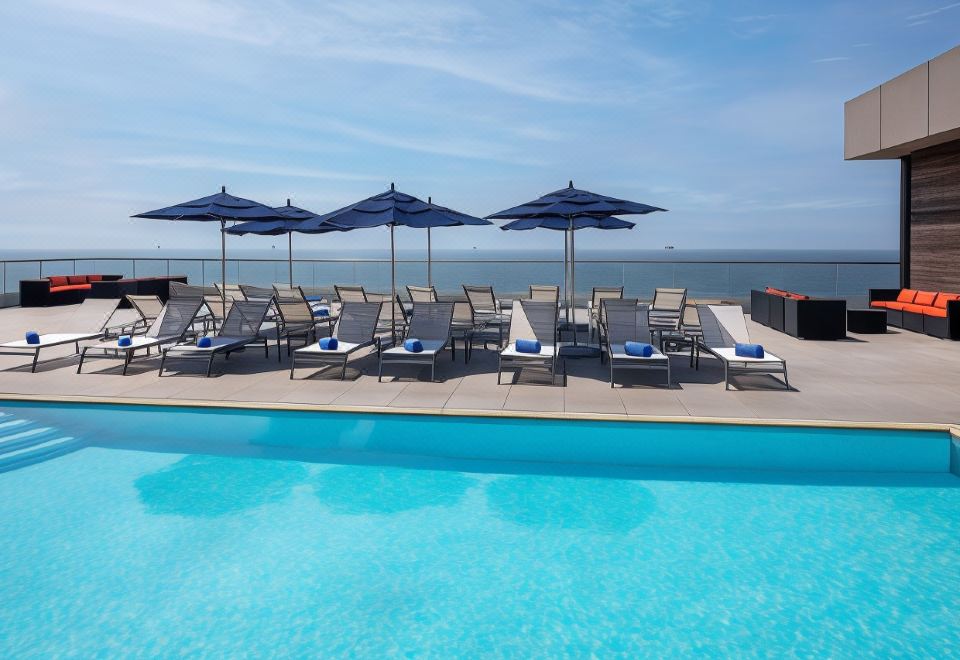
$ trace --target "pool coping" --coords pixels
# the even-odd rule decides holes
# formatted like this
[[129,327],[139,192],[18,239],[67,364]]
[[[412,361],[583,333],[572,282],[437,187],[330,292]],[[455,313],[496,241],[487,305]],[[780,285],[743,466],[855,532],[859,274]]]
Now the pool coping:
[[266,410],[308,412],[359,413],[383,415],[409,415],[590,421],[605,421],[647,423],[693,424],[718,424],[738,426],[797,427],[948,432],[960,442],[960,425],[947,423],[883,422],[842,420],[776,419],[725,417],[636,415],[608,413],[546,412],[514,410],[454,409],[444,408],[411,408],[384,406],[353,406],[300,403],[165,399],[133,397],[107,397],[72,395],[30,395],[11,393],[0,393],[0,405],[4,401],[105,404],[140,406],[197,408],[209,409]]

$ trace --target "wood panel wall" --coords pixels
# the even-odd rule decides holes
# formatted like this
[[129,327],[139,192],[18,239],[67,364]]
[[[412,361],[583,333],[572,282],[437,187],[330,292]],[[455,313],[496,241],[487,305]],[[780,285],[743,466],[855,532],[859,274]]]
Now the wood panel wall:
[[914,152],[911,157],[910,260],[910,286],[915,289],[960,292],[960,139],[949,143]]

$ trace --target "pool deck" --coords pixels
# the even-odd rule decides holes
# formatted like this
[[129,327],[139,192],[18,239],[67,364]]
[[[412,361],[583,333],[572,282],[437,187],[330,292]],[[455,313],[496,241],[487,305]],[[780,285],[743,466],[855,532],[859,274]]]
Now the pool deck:
[[[496,383],[497,353],[477,347],[467,365],[459,349],[455,363],[446,355],[439,358],[436,383],[427,381],[429,371],[407,366],[394,368],[403,378],[377,383],[375,354],[352,358],[344,382],[327,373],[301,380],[310,370],[298,370],[298,380],[290,380],[287,356],[278,363],[274,347],[268,360],[256,347],[215,363],[213,378],[204,378],[195,364],[189,373],[157,376],[159,357],[133,362],[127,376],[120,376],[120,361],[96,360],[84,366],[84,374],[76,374],[77,360],[70,347],[44,350],[37,373],[29,373],[30,356],[0,355],[0,396],[54,397],[182,403],[212,402],[257,405],[291,404],[326,409],[410,410],[494,413],[530,413],[562,416],[611,415],[643,418],[860,422],[960,425],[960,344],[895,329],[884,335],[849,335],[846,341],[827,342],[801,341],[748,321],[751,338],[788,361],[791,391],[771,377],[758,375],[736,379],[740,390],[724,390],[722,366],[704,353],[698,371],[689,366],[688,355],[672,355],[674,388],[665,388],[662,373],[623,373],[628,386],[609,388],[607,367],[595,359],[567,360],[568,386],[552,386],[542,373],[505,374],[503,386]],[[0,340],[22,339],[25,330],[55,328],[71,310],[67,307],[0,309]]]

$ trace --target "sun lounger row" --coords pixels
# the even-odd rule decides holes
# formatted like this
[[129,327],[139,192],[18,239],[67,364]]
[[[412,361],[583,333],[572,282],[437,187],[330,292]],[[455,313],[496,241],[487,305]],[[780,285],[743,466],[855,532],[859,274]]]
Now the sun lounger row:
[[[434,380],[439,354],[448,349],[455,360],[456,302],[415,301],[401,336],[385,335],[383,308],[390,308],[389,301],[371,301],[367,293],[355,300],[344,300],[333,313],[327,307],[319,318],[300,290],[243,291],[250,299],[232,299],[226,315],[213,330],[206,323],[211,304],[205,291],[194,289],[188,293],[204,294],[185,298],[180,291],[165,306],[148,297],[130,296],[130,302],[141,318],[117,329],[107,327],[118,302],[92,299],[77,307],[76,327],[84,332],[56,332],[0,345],[5,352],[33,352],[34,371],[41,349],[73,343],[80,356],[77,372],[92,358],[122,359],[124,375],[134,358],[159,352],[161,376],[176,362],[200,361],[209,376],[216,357],[262,345],[266,357],[274,344],[280,360],[281,339],[285,339],[291,359],[290,378],[309,366],[338,366],[343,379],[350,356],[363,348],[376,348],[379,378],[395,364],[429,365]],[[727,388],[732,377],[744,373],[779,374],[788,388],[786,361],[750,344],[742,308],[729,305],[685,305],[685,292],[666,290],[650,305],[615,295],[599,297],[596,324],[602,343],[601,360],[608,359],[611,388],[624,370],[663,371],[668,388],[672,383],[671,363],[666,351],[689,345],[692,362],[702,349],[723,363]],[[498,384],[506,370],[541,369],[553,379],[567,380],[558,324],[559,310],[556,299],[540,292],[540,297],[514,301],[509,312],[501,309],[490,294],[488,312],[497,336],[507,330],[506,343],[493,334],[483,335],[498,346]],[[474,325],[460,326],[467,358],[474,341]],[[663,313],[664,307],[675,308],[682,305],[679,318]],[[293,340],[302,340],[302,346],[294,347]],[[413,292],[433,297],[435,292]]]

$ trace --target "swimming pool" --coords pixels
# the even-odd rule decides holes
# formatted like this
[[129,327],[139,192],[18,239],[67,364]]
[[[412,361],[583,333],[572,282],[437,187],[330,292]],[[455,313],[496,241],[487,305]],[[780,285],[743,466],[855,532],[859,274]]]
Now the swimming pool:
[[49,404],[0,403],[0,448],[8,437],[43,428],[34,438],[71,439],[54,452],[0,467],[0,632],[0,654],[5,657],[61,655],[301,655],[312,654],[515,655],[656,654],[949,655],[960,647],[960,478],[950,470],[956,447],[947,433],[717,426]]

